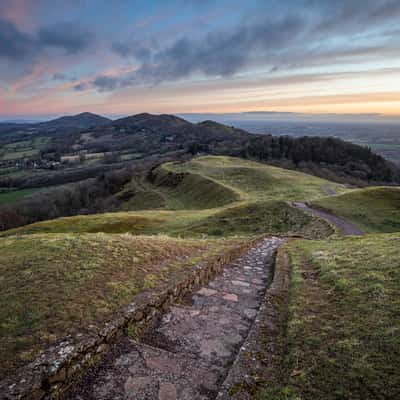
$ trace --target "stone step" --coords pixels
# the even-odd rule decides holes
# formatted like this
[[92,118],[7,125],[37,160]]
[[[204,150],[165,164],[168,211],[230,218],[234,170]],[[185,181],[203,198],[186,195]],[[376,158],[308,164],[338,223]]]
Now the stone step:
[[103,366],[77,390],[74,399],[97,400],[121,399],[138,400],[202,400],[215,398],[219,389],[249,332],[256,317],[272,274],[272,253],[279,243],[278,239],[266,239],[237,260],[232,265],[225,268],[222,274],[205,286],[199,288],[189,296],[185,304],[174,304],[162,318],[143,335],[142,343],[136,344],[124,337],[125,347],[121,351],[121,345]]
[[142,400],[157,399],[161,400],[192,399],[206,400],[216,396],[224,375],[224,371],[217,367],[202,362],[182,354],[175,354],[159,348],[155,348],[144,344],[135,344],[131,343],[125,343],[125,351],[121,354],[117,354],[111,363],[97,373],[94,380],[80,385],[79,390],[73,398],[77,400]]

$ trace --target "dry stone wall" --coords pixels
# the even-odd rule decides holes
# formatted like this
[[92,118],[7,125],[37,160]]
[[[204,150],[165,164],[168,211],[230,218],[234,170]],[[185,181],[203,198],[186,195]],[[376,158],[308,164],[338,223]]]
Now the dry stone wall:
[[0,399],[15,400],[23,400],[60,399],[68,388],[81,377],[84,372],[99,361],[109,348],[110,344],[126,333],[138,333],[157,316],[162,313],[172,304],[191,292],[196,286],[206,284],[228,264],[242,253],[256,244],[261,238],[257,238],[249,241],[242,245],[207,262],[200,263],[191,268],[191,272],[172,286],[163,289],[145,292],[134,297],[134,301],[124,309],[120,316],[109,322],[99,331],[94,330],[92,334],[79,334],[73,337],[67,337],[57,345],[45,351],[41,356],[31,363],[17,371],[15,375],[0,382]]

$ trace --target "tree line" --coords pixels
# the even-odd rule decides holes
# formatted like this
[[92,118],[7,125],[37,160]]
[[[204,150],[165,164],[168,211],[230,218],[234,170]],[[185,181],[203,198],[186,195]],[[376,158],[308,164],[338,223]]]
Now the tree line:
[[369,147],[361,146],[335,138],[309,137],[296,138],[285,136],[258,135],[249,140],[237,154],[242,157],[254,159],[259,161],[275,163],[280,161],[286,166],[304,170],[308,168],[314,175],[327,175],[325,171],[329,171],[329,178],[351,183],[400,183],[400,173],[398,167],[386,160],[381,156],[373,153]]

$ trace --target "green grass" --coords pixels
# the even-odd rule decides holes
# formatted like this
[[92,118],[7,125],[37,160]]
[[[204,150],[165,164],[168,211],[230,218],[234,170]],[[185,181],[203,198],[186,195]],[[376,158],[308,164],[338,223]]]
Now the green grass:
[[124,186],[123,190],[112,196],[112,199],[116,199],[120,204],[118,208],[123,211],[136,211],[152,209],[161,209],[165,208],[165,199],[161,193],[157,192],[153,186],[148,182],[146,180],[139,177],[134,177],[129,183]]
[[299,210],[288,206],[284,201],[270,201],[264,202],[247,203],[232,207],[205,218],[198,222],[193,223],[182,230],[180,234],[193,235],[200,234],[220,236],[264,234],[270,234],[301,235],[312,238],[324,237],[333,233],[330,227],[321,220],[313,218]]
[[85,331],[94,326],[98,329],[122,307],[131,302],[135,294],[150,289],[156,289],[183,277],[195,262],[211,260],[222,253],[243,243],[245,239],[219,240],[192,240],[174,239],[163,236],[147,237],[143,236],[92,234],[39,234],[41,235],[15,236],[0,239],[0,345],[0,375],[6,375],[15,368],[32,360],[45,348],[57,342],[66,335]]
[[4,160],[15,159],[34,156],[38,154],[41,149],[48,143],[49,139],[48,137],[37,137],[31,140],[25,140],[7,144],[2,146],[0,149],[0,159]]
[[120,212],[91,215],[68,217],[45,221],[2,232],[0,236],[8,236],[18,234],[53,233],[94,233],[98,232],[109,233],[155,234],[161,233],[179,237],[230,236],[242,235],[267,234],[303,235],[312,238],[325,237],[332,233],[332,229],[325,222],[310,216],[296,209],[289,207],[285,202],[260,202],[258,203],[242,203],[228,207],[192,211],[188,210],[169,211],[165,210],[154,210],[135,212]]
[[33,189],[24,189],[12,191],[9,191],[0,193],[0,205],[3,204],[12,203],[23,198],[27,197],[31,195],[39,190],[44,190],[35,188]]
[[189,172],[198,174],[211,179],[233,190],[240,195],[242,199],[248,199],[261,201],[272,200],[295,201],[310,200],[326,196],[326,191],[330,189],[338,193],[345,193],[347,190],[344,186],[319,178],[299,172],[276,167],[238,158],[218,156],[207,156],[197,158],[192,161],[183,164],[175,163],[169,163],[165,165],[165,168],[178,172]]
[[171,234],[212,214],[211,210],[201,210],[195,213],[191,211],[177,211],[149,210],[140,212],[120,212],[68,217],[45,221],[2,232],[0,236],[8,236],[16,234],[49,233],[94,233],[98,232],[111,233],[152,234],[164,233]]
[[325,400],[342,399],[391,399],[400,398],[400,319],[400,233],[321,241],[297,241],[286,245],[292,264],[292,282],[287,333],[288,356],[284,368],[285,373],[279,386],[273,385],[273,389],[266,388],[257,398],[266,400],[279,399]]
[[125,160],[124,161],[128,160],[132,160],[140,158],[143,156],[143,153],[133,152],[131,153],[127,153],[121,154],[121,160]]
[[3,149],[10,150],[14,150],[20,148],[30,148],[31,146],[31,140],[21,140],[21,141],[5,144],[3,147]]
[[[343,193],[348,190],[344,186],[306,174],[237,158],[218,156],[198,157],[190,162],[183,163],[173,162],[164,164],[155,171],[151,180],[145,179],[140,180],[136,179],[129,183],[116,197],[122,198],[126,197],[130,198],[121,207],[125,210],[140,210],[156,208],[171,210],[209,209],[240,202],[271,201],[293,201],[312,200],[326,196],[327,192]],[[153,202],[158,199],[155,207]],[[152,199],[148,205],[147,199]]]
[[286,200],[301,200],[325,197],[327,188],[340,192],[348,190],[340,185],[305,174],[231,157],[202,157],[186,163],[167,163],[158,168],[151,179],[134,179],[115,196],[121,203],[120,209],[127,211],[84,216],[79,216],[46,221],[4,232],[0,235],[22,234],[46,232],[50,233],[97,232],[114,233],[153,234],[162,233],[177,236],[216,236],[249,235],[262,233],[281,234],[298,234],[310,237],[327,236],[330,230],[326,223],[293,209],[286,204]]
[[400,231],[400,188],[394,187],[372,187],[370,188],[355,190],[345,194],[321,199],[311,202],[311,205],[320,208],[327,210],[332,213],[355,223],[366,233],[386,233]]
[[9,167],[4,167],[0,168],[0,176],[4,175],[8,175],[17,171],[18,171],[18,168],[17,168],[13,166]]
[[121,208],[125,210],[138,210],[155,209],[178,210],[191,210],[208,209],[218,207],[232,203],[240,199],[235,192],[217,183],[198,174],[188,173],[176,173],[162,166],[155,171],[152,180],[135,178],[125,186],[123,190],[116,195],[117,198],[123,201]]
[[234,188],[226,187],[222,182],[211,179],[207,176],[191,171],[189,162],[183,166],[183,170],[177,170],[173,164],[166,164],[157,170],[153,184],[158,192],[165,200],[165,208],[175,210],[206,209],[224,206],[240,200],[241,196]]
[[7,160],[25,158],[25,157],[29,158],[30,157],[35,156],[39,153],[39,149],[25,149],[27,150],[15,151],[8,151],[6,152],[2,155],[0,157],[2,160]]

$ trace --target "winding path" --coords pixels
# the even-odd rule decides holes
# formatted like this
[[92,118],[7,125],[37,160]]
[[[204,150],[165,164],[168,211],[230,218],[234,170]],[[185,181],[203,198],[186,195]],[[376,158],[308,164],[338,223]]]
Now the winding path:
[[353,223],[338,217],[325,211],[320,210],[312,208],[301,202],[293,202],[290,204],[294,207],[304,211],[310,214],[316,215],[326,220],[337,227],[338,227],[341,232],[345,235],[364,235],[363,231],[355,224]]
[[67,398],[79,400],[179,400],[200,400],[215,399],[253,325],[273,275],[273,255],[282,240],[277,238],[269,238],[260,242],[233,263],[225,268],[223,274],[218,276],[206,286],[200,287],[182,303],[173,305],[156,325],[146,333],[140,343],[136,343],[126,337],[116,344],[103,363],[89,373]]

